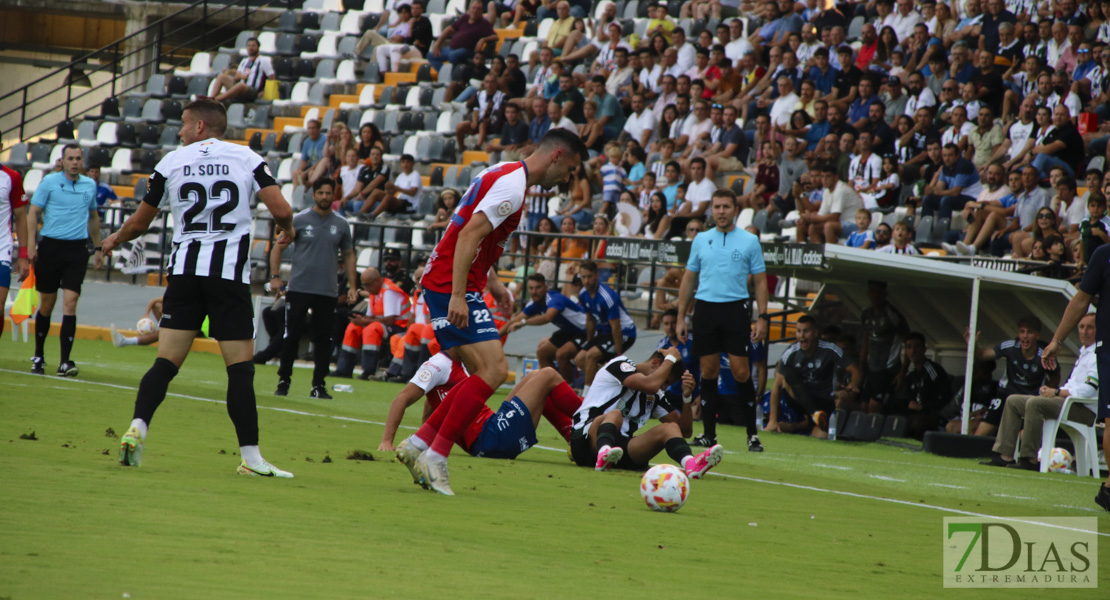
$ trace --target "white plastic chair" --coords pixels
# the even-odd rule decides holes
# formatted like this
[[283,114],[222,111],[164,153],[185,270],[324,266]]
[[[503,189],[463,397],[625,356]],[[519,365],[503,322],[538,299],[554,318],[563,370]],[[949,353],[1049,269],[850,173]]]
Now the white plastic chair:
[[212,74],[211,63],[211,55],[206,52],[197,52],[192,58],[189,68],[187,70],[181,69],[176,69],[173,73],[177,76],[187,77],[200,76],[208,76]]
[[1082,476],[1090,475],[1096,479],[1100,479],[1098,452],[1099,437],[1095,425],[1090,425],[1066,419],[1073,404],[1083,404],[1096,411],[1098,399],[1069,397],[1064,401],[1058,419],[1045,419],[1042,428],[1042,445],[1040,455],[1040,469],[1042,473],[1048,471],[1052,450],[1054,449],[1058,429],[1062,427],[1074,443],[1075,453],[1075,470],[1077,475]]

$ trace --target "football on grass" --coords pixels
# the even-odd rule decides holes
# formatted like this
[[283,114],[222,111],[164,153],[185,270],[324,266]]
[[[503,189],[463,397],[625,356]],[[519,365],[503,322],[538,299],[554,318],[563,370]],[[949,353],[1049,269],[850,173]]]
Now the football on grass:
[[141,335],[145,335],[153,332],[157,330],[157,324],[152,319],[144,317],[137,322],[136,327],[136,331]]
[[1063,448],[1054,448],[1051,453],[1049,461],[1048,470],[1051,472],[1066,473],[1070,473],[1073,460],[1071,453]]
[[655,511],[664,512],[674,512],[680,509],[686,501],[689,491],[689,481],[683,470],[673,465],[663,464],[651,468],[642,476],[640,488],[641,494],[648,507]]

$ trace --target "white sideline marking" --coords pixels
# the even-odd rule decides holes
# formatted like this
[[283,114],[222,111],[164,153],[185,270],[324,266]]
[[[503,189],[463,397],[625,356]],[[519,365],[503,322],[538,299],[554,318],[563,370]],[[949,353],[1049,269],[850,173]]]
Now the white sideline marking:
[[832,465],[820,463],[814,463],[813,466],[817,467],[828,468],[836,470],[841,470],[846,471],[855,470],[851,467],[836,465]]
[[[725,478],[785,487],[796,489],[916,507],[974,517],[998,519],[1029,524],[1041,525],[1059,529],[1087,533],[1091,531],[1051,524],[1041,523],[1033,520],[999,516],[916,502],[839,490],[835,490],[780,481],[775,481],[711,471],[707,474]],[[137,391],[137,387],[101,382],[49,376],[32,375],[28,372],[0,368],[0,372],[53,380],[62,383],[97,385],[118,389]],[[320,414],[284,408],[258,405],[257,408],[287,413],[375,425],[384,425],[384,423],[359,418]],[[224,400],[217,400],[170,392],[166,395],[211,403],[225,404]],[[554,448],[536,444],[535,448],[566,454],[566,449]],[[1110,538],[1110,533],[1095,531],[1097,535]],[[416,429],[412,427],[401,425],[404,429]],[[52,385],[48,387],[59,388],[59,386]],[[1068,506],[1066,508],[1080,508]]]
[[949,484],[937,483],[930,483],[927,485],[955,489],[969,489],[965,486],[953,485]]
[[895,478],[887,476],[881,475],[876,475],[872,474],[868,477],[885,481],[905,483],[905,480]]
[[1005,494],[999,493],[989,494],[998,497],[1003,497],[1016,499],[1031,500],[1036,500],[1036,498],[1032,497],[1012,495]]

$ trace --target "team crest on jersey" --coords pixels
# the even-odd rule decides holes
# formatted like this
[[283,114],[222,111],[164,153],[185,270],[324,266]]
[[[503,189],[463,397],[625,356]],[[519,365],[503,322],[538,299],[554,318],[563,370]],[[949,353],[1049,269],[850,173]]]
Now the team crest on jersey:
[[432,374],[430,370],[426,369],[422,369],[418,374],[418,379],[422,382],[427,382],[431,380]]
[[742,257],[740,252],[735,250],[732,254],[732,260],[735,261],[740,261]]
[[267,163],[263,163],[264,172],[270,177],[271,177],[272,179],[273,175]]
[[335,235],[337,232],[337,227],[336,225],[332,225],[331,227],[330,225],[330,231],[331,235]]
[[512,206],[511,202],[507,201],[503,201],[497,206],[496,212],[499,217],[505,217],[509,215],[512,211]]
[[620,367],[621,371],[628,373],[635,372],[636,366],[628,362],[621,362]]

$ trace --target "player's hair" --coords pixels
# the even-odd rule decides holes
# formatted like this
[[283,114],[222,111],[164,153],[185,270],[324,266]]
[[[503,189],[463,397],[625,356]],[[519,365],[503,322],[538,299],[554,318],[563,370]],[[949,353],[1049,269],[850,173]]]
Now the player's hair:
[[[686,369],[684,361],[681,357],[675,357],[676,359],[670,370],[670,377],[668,377],[668,381],[676,379],[676,375],[680,376]],[[661,351],[654,351],[648,360],[657,360],[663,363],[666,363],[664,355]]]
[[1087,203],[1088,205],[1093,204],[1092,203],[1104,208],[1107,206],[1107,199],[1101,194],[1096,192],[1092,192],[1089,197]]
[[410,154],[405,153],[407,154],[402,154],[400,158],[401,161],[410,161],[414,162],[415,161],[414,157]]
[[926,339],[923,333],[914,331],[911,331],[904,336],[903,340],[906,342],[915,341],[920,342],[923,347],[926,345]]
[[215,137],[222,138],[225,132],[227,125],[226,110],[222,103],[212,99],[198,99],[190,102],[183,107],[183,112],[188,111],[192,113],[196,118],[204,123],[211,136]]
[[565,150],[577,154],[581,162],[589,158],[588,148],[576,132],[571,132],[562,128],[549,129],[544,135],[537,146],[537,150],[542,150],[550,152],[559,149]]
[[[73,150],[83,151],[81,145],[74,143],[69,143],[71,144],[66,144],[63,148],[62,156],[64,156],[66,151]],[[99,166],[101,165],[96,165]]]
[[595,261],[591,260],[587,260],[580,263],[579,267],[579,271],[589,271],[592,273],[597,273],[599,269],[598,265]]
[[703,168],[706,166],[705,160],[703,158],[699,157],[695,157],[690,160],[689,163],[690,167],[696,163],[701,164]]
[[857,216],[862,216],[866,215],[870,221],[871,215],[870,211],[866,208],[860,207],[862,208],[857,209],[856,213],[854,214]]
[[533,273],[528,277],[528,281],[534,281],[542,284],[546,284],[546,279],[544,275],[540,273]]
[[259,39],[256,37],[251,36],[253,37],[249,37],[246,41],[246,43],[255,42],[255,43],[260,45]]
[[806,314],[798,318],[796,322],[797,325],[808,324],[816,328],[817,326],[817,321],[813,316]]
[[893,229],[903,228],[908,232],[912,233],[914,229],[913,228],[908,221],[904,220],[899,220],[894,223]]
[[678,312],[676,308],[670,308],[670,309],[665,310],[662,316],[665,317],[669,316],[673,317],[677,319]]
[[736,206],[737,199],[735,193],[731,190],[727,188],[720,188],[711,193],[711,200],[719,197],[723,198],[727,198],[731,200],[734,206]]
[[950,150],[959,154],[959,148],[954,142],[950,142],[943,145],[942,149]]
[[1055,245],[1064,243],[1063,239],[1060,235],[1056,234],[1052,234],[1046,237],[1045,237],[1042,243],[1042,247],[1046,253]]
[[1063,185],[1068,187],[1072,192],[1076,192],[1076,181],[1071,176],[1063,175],[1057,182],[1056,187]]
[[312,188],[313,192],[315,192],[322,188],[325,185],[330,185],[334,191],[336,185],[333,179],[326,177],[322,177],[313,184]]
[[1030,315],[1018,319],[1017,325],[1019,329],[1024,328],[1031,331],[1039,333],[1042,331],[1042,323],[1037,317]]

